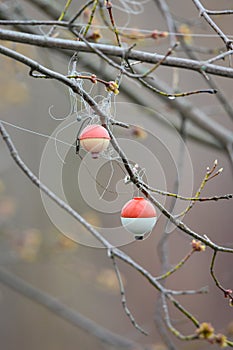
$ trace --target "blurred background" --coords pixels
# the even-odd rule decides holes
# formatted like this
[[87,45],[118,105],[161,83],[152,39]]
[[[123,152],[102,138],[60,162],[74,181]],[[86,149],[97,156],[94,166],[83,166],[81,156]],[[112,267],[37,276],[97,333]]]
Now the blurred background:
[[[104,327],[150,349],[158,350],[167,349],[156,330],[155,321],[158,293],[133,269],[119,261],[119,266],[125,286],[128,305],[138,323],[150,333],[147,337],[137,331],[126,316],[122,307],[118,284],[113,268],[105,249],[99,248],[97,244],[81,226],[72,224],[67,217],[58,224],[52,219],[44,205],[39,191],[13,162],[5,145],[2,141],[0,147],[0,258],[1,266],[41,290],[53,296],[67,306]],[[66,124],[67,120],[74,122],[78,116],[70,109],[72,98],[68,89],[55,81],[31,78],[23,65],[2,56],[0,60],[0,107],[1,117],[22,158],[35,174],[41,174],[43,181],[59,194],[61,184],[68,203],[113,242],[122,245],[121,249],[155,275],[159,275],[161,271],[158,246],[166,226],[166,218],[158,212],[159,220],[151,235],[143,241],[134,242],[120,225],[120,212],[122,204],[138,193],[132,186],[122,184],[125,174],[122,166],[111,152],[106,153],[105,157],[94,162],[82,151],[87,167],[83,169],[81,160],[75,153],[75,138],[81,126],[81,122]],[[127,130],[114,127],[114,133],[132,162],[146,168],[145,176],[153,187],[173,192],[177,175],[179,179],[179,194],[187,195],[195,194],[208,167],[217,159],[224,172],[206,185],[202,195],[208,196],[232,193],[232,165],[227,154],[213,136],[187,121],[185,127],[187,132],[185,143],[180,136],[181,118],[170,102],[163,101],[157,95],[143,88],[136,82],[123,77],[119,94],[112,99],[110,113],[118,120],[137,125]],[[66,350],[77,349],[103,349],[103,344],[94,337],[61,319],[41,306],[1,284],[0,293],[0,336],[2,348],[9,350],[22,349]],[[227,301],[216,287],[210,275],[211,250],[207,249],[204,253],[196,253],[181,269],[168,279],[167,287],[175,289],[199,289],[208,285],[209,294],[178,297],[179,301],[201,321],[211,322],[217,331],[233,336],[233,317]],[[184,222],[198,233],[205,234],[220,245],[232,246],[232,200],[194,204],[194,208],[185,216]],[[222,42],[218,37],[208,35],[214,33],[200,17],[193,3],[176,0],[167,2],[187,43],[196,49],[199,59],[206,60],[216,55],[211,51],[225,48]],[[131,28],[131,32],[154,30],[167,31],[167,25],[154,1],[112,1],[116,24],[122,28]],[[208,88],[208,84],[201,74],[192,71],[163,67],[159,67],[153,75],[154,79],[159,79],[175,90],[188,91]],[[3,42],[7,47],[16,50],[61,73],[68,74],[72,52],[65,53],[8,42]],[[209,117],[233,132],[231,120],[215,95],[199,94],[183,98],[200,109]],[[93,73],[106,80],[115,80],[117,72],[93,54],[79,53],[76,71]],[[51,19],[50,15],[36,5],[40,1],[0,1],[0,15],[2,19],[5,10],[22,14],[29,19]],[[170,226],[170,234],[167,248],[169,264],[174,265],[190,251],[191,238]],[[215,269],[221,283],[227,288],[232,288],[232,254],[218,254]],[[136,49],[165,54],[170,46],[169,37],[161,39],[138,40]],[[100,35],[99,42],[113,44],[115,39],[113,34],[102,26],[101,20],[97,14],[94,30]],[[178,328],[185,333],[193,333],[193,326],[171,306],[171,316]],[[232,106],[232,83],[230,79],[214,77],[216,83]],[[83,87],[99,102],[108,95],[103,87],[85,83]],[[178,349],[209,349],[209,344],[204,342],[182,343],[171,337]],[[232,16],[220,16],[215,20],[226,34],[232,34]],[[232,1],[205,1],[205,7],[212,9],[233,9]],[[68,14],[75,14],[85,1],[71,4]],[[78,98],[77,108],[84,116],[91,114]],[[59,28],[55,32],[59,37],[72,38],[71,34]],[[62,9],[66,2],[60,0],[49,4]],[[60,142],[51,141],[50,135],[71,144],[67,147]],[[169,209],[171,200],[156,196]],[[175,207],[175,214],[186,207],[183,202]],[[47,27],[29,28],[47,34]],[[181,49],[176,55],[185,58],[185,54]],[[85,23],[87,15],[80,16],[81,23]],[[93,170],[97,172],[96,180],[92,174]],[[125,40],[130,46],[135,41]],[[216,62],[226,66],[227,62]]]

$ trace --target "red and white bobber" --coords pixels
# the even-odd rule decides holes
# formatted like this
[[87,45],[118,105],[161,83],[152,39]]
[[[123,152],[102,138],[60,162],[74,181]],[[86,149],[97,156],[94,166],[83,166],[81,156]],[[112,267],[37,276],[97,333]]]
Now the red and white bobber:
[[93,125],[89,125],[83,129],[79,136],[78,140],[77,140],[84,149],[88,152],[90,152],[93,158],[98,158],[100,152],[106,150],[109,144],[110,138],[108,131],[102,126],[97,124],[91,124]]
[[136,240],[143,239],[145,234],[151,232],[157,220],[157,214],[155,209],[153,205],[147,200],[142,197],[135,197],[124,205],[121,212],[121,221],[126,230],[134,234]]

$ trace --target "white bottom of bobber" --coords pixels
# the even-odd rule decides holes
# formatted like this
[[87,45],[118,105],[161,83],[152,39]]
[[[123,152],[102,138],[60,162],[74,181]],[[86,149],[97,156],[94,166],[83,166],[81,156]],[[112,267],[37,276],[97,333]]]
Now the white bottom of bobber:
[[109,139],[91,138],[87,139],[82,139],[80,140],[80,144],[87,152],[91,152],[93,156],[93,158],[97,158],[98,157],[98,153],[102,152],[107,149],[107,148],[109,144]]
[[126,230],[134,234],[134,235],[138,237],[143,236],[147,233],[151,232],[153,228],[156,223],[157,219],[157,217],[145,218],[129,218],[121,217],[121,220],[122,224]]

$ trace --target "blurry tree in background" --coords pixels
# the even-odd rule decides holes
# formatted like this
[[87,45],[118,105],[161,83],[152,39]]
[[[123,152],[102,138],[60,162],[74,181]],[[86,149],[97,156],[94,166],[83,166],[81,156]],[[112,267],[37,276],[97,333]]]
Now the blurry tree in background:
[[[232,193],[233,145],[232,64],[233,42],[232,24],[233,8],[229,1],[183,1],[145,0],[141,1],[123,0],[58,1],[36,0],[25,1],[1,0],[0,5],[0,81],[1,137],[0,197],[1,267],[0,324],[1,346],[6,349],[103,349],[207,349],[211,347],[233,347],[232,289]],[[120,224],[121,207],[133,197],[144,197],[155,207],[159,219],[151,234],[139,241]],[[84,128],[93,124],[103,125],[110,140],[109,146],[99,154],[89,154],[80,135]]]

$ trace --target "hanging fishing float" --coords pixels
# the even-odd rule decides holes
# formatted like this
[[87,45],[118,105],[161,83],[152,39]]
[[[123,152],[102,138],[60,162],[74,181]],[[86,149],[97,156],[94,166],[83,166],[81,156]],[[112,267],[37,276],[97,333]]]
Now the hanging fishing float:
[[151,232],[157,220],[157,216],[156,211],[153,205],[147,200],[142,197],[135,197],[127,202],[123,207],[121,213],[121,221],[124,228],[128,231],[134,234],[135,239],[140,240],[144,238],[145,234]]
[[103,126],[96,124],[91,124],[93,125],[89,125],[83,129],[78,138],[77,151],[79,146],[79,145],[88,152],[90,152],[93,158],[95,159],[99,157],[99,153],[102,152],[107,149],[108,146],[110,141],[110,137],[108,132]]

